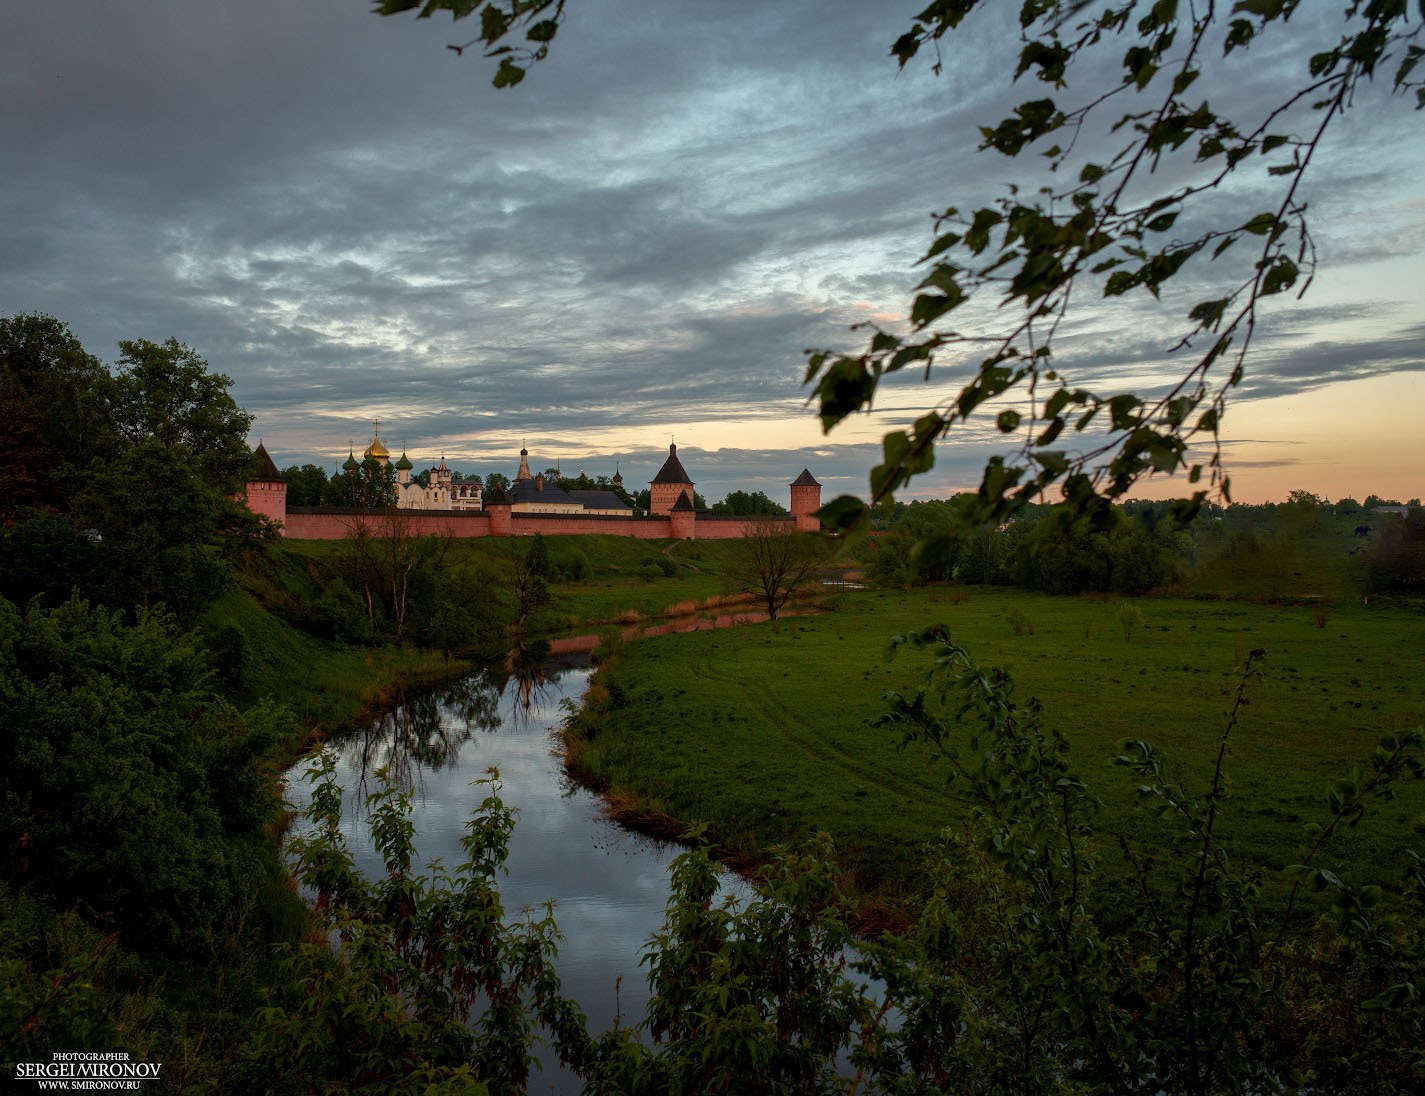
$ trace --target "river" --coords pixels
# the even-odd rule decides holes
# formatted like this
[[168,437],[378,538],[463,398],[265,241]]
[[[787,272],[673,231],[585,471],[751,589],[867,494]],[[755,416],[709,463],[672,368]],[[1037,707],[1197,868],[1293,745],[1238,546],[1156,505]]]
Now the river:
[[[581,698],[590,673],[587,654],[571,653],[544,661],[525,661],[517,671],[486,670],[441,688],[407,691],[391,710],[331,744],[337,760],[336,778],[344,791],[343,829],[357,866],[371,876],[384,870],[366,832],[364,798],[375,785],[375,770],[383,766],[411,794],[418,860],[437,859],[452,868],[464,858],[460,843],[464,825],[486,792],[470,785],[492,768],[498,769],[504,802],[519,811],[505,878],[499,886],[508,916],[553,899],[557,923],[564,935],[557,964],[564,991],[585,1010],[592,1032],[610,1028],[619,1014],[625,1027],[642,1020],[649,996],[645,968],[639,964],[643,945],[662,924],[668,889],[668,866],[680,849],[630,832],[601,816],[598,797],[570,781],[559,762],[555,729],[566,707]],[[530,1092],[578,1092],[577,1080],[550,1065],[531,1079]],[[288,775],[288,800],[300,810],[310,794],[299,764]],[[728,874],[723,887],[730,893],[749,894],[747,883]]]

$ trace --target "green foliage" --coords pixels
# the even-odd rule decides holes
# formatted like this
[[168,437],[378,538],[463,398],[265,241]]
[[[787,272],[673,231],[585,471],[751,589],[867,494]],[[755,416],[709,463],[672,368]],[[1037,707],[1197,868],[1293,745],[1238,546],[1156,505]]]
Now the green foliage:
[[1367,556],[1368,583],[1370,591],[1391,591],[1415,594],[1425,591],[1425,511],[1414,507],[1407,517],[1386,522],[1373,537]]
[[1008,584],[1057,593],[1096,591],[1138,594],[1170,585],[1179,578],[1192,541],[1152,511],[1136,511],[1114,506],[1102,512],[1096,522],[1078,521],[1044,506],[1029,506],[1003,528],[967,525],[965,515],[966,495],[947,501],[917,502],[898,509],[887,536],[878,538],[870,554],[870,576],[889,585],[917,585],[954,578],[958,582]]
[[550,564],[552,577],[555,581],[568,582],[583,582],[593,575],[593,565],[587,554],[577,547],[560,543],[552,554]]
[[[448,12],[455,21],[479,14],[479,34],[463,45],[449,47],[459,53],[479,42],[485,47],[484,56],[499,59],[491,82],[497,88],[514,87],[522,81],[529,66],[545,58],[563,18],[564,0],[376,0],[374,10],[381,15],[393,15],[419,9],[418,18],[429,18],[438,12]],[[523,42],[517,46],[508,41],[516,30],[523,30]]]
[[468,858],[451,872],[439,864],[414,866],[409,803],[388,784],[369,798],[371,836],[385,863],[385,876],[369,881],[355,870],[342,833],[342,800],[330,758],[322,753],[307,771],[315,789],[307,813],[308,829],[289,843],[300,881],[311,891],[321,936],[292,949],[287,960],[287,986],[261,1014],[248,1052],[254,1066],[276,1074],[290,1088],[358,1092],[520,1092],[529,1078],[530,1052],[538,1026],[551,1033],[564,1060],[581,1065],[592,1051],[581,1011],[561,995],[553,964],[558,936],[550,911],[508,925],[498,888],[515,819],[500,799],[496,778],[480,781],[485,793],[461,840]]
[[677,563],[667,555],[661,553],[657,555],[646,556],[642,561],[641,572],[650,573],[656,572],[653,577],[673,577],[679,570]]
[[396,471],[393,465],[368,457],[362,460],[356,469],[334,474],[324,487],[323,501],[324,505],[370,511],[378,511],[396,506]]
[[299,467],[291,466],[281,471],[287,483],[286,499],[289,506],[322,506],[327,499],[329,481],[326,471],[320,466],[308,463]]
[[314,622],[320,634],[345,643],[359,643],[371,637],[371,626],[361,598],[341,578],[335,578],[326,585],[314,608]]
[[201,478],[192,466],[176,458],[173,450],[156,437],[142,439],[88,478],[74,505],[76,521],[98,531],[106,575],[94,598],[105,605],[152,607],[162,603],[189,619],[215,598],[230,577],[229,570],[208,543],[232,503]]
[[516,609],[516,626],[523,628],[534,610],[548,602],[550,568],[547,547],[542,536],[536,535],[523,546],[517,541],[512,541],[506,552],[506,565],[508,569],[507,587],[513,595]]
[[26,508],[66,510],[75,474],[88,469],[93,461],[113,456],[119,441],[109,409],[113,381],[101,362],[86,352],[77,339],[61,321],[39,314],[0,317],[0,403],[5,409],[5,430],[0,433],[0,525],[8,525]]
[[17,603],[38,599],[44,606],[52,608],[66,601],[74,590],[97,598],[104,589],[110,569],[100,541],[67,516],[40,511],[30,511],[24,518],[9,525],[0,525],[0,596]]
[[1012,634],[1017,637],[1033,636],[1034,632],[1033,622],[1023,611],[1015,609],[1008,614],[1007,620]]
[[[970,524],[998,523],[1055,489],[1075,515],[1093,518],[1145,476],[1185,471],[1192,485],[1207,480],[1227,496],[1229,483],[1216,440],[1227,397],[1243,378],[1258,311],[1269,297],[1310,282],[1316,259],[1300,185],[1332,122],[1351,111],[1357,88],[1391,62],[1395,90],[1425,100],[1417,69],[1425,15],[1408,3],[1348,4],[1335,20],[1287,24],[1296,3],[1243,3],[1232,6],[1125,3],[1091,11],[1083,4],[1029,3],[1021,9],[1019,59],[1013,75],[1042,83],[1002,119],[981,126],[981,151],[1012,157],[1041,156],[1047,168],[1042,187],[1026,181],[1027,163],[1001,199],[980,209],[944,208],[924,258],[926,270],[908,310],[909,334],[869,324],[869,344],[862,353],[809,352],[807,374],[826,430],[871,405],[883,377],[914,366],[928,377],[943,357],[958,363],[969,349],[979,364],[959,392],[885,438],[883,460],[869,475],[873,506],[933,466],[937,443],[992,408],[1000,431],[1020,437],[1011,455],[988,462],[968,517]],[[1056,355],[1055,336],[1075,296],[1148,294],[1155,303],[1176,281],[1216,281],[1216,288],[1170,295],[1184,318],[1162,349],[1191,352],[1170,391],[1152,398],[1095,391],[1073,381]],[[1299,79],[1230,116],[1209,105],[1200,88],[1232,84],[1234,67],[1254,64],[1248,48],[1292,49],[1300,63]],[[979,3],[938,0],[922,10],[891,50],[903,67],[928,46],[936,52]],[[849,530],[862,524],[866,505],[847,496],[828,505],[822,518]],[[956,313],[980,301],[997,303],[1005,321],[987,329],[981,315],[967,328],[950,327]],[[1232,181],[1250,179],[1262,206],[1243,220]],[[1181,509],[1188,515],[1207,498],[1201,486]],[[1029,413],[1003,409],[1004,401],[1028,399]],[[1106,152],[1087,133],[1116,142]],[[1203,462],[1192,446],[1211,452]]]
[[[948,764],[952,785],[974,805],[978,859],[970,883],[984,898],[957,909],[948,902],[948,884],[917,937],[928,949],[895,955],[916,978],[943,977],[964,1037],[938,1046],[932,1073],[970,1088],[1057,1089],[1071,1083],[1092,1091],[1216,1092],[1278,1089],[1288,1082],[1335,1091],[1407,1091],[1418,1079],[1415,1051],[1423,1016],[1414,1001],[1425,967],[1421,926],[1380,913],[1380,887],[1349,884],[1317,862],[1338,825],[1360,819],[1370,798],[1385,798],[1396,779],[1421,773],[1421,733],[1384,739],[1371,756],[1369,771],[1332,785],[1327,825],[1305,829],[1304,863],[1287,870],[1300,883],[1336,891],[1335,913],[1351,976],[1343,990],[1358,1016],[1351,1025],[1371,1058],[1343,1061],[1303,1032],[1283,998],[1304,967],[1325,974],[1327,957],[1304,948],[1286,957],[1280,949],[1291,905],[1275,925],[1260,916],[1258,876],[1233,855],[1218,830],[1229,796],[1224,764],[1262,651],[1249,655],[1205,790],[1192,793],[1154,746],[1128,741],[1116,762],[1133,774],[1145,810],[1172,821],[1176,843],[1168,857],[1146,856],[1125,837],[1124,853],[1139,874],[1137,893],[1131,902],[1098,902],[1094,896],[1093,797],[1070,765],[1065,740],[1043,730],[1039,703],[1016,704],[1008,675],[980,670],[941,627],[897,638],[897,646],[931,649],[936,659],[926,688],[911,695],[891,694],[885,724],[902,729],[908,742],[925,742]],[[952,880],[965,851],[958,837],[947,836],[941,870]]]
[[268,708],[239,713],[211,693],[209,657],[193,634],[180,634],[169,617],[144,613],[132,627],[113,615],[73,600],[53,611],[0,603],[0,702],[7,711],[9,732],[0,746],[3,799],[0,828],[6,847],[21,851],[5,873],[6,882],[82,908],[88,916],[110,924],[133,946],[191,952],[209,945],[248,904],[264,864],[262,828],[275,814],[275,804],[256,764],[284,729],[283,717]]
[[154,441],[176,464],[186,465],[198,482],[227,495],[240,487],[251,467],[253,457],[244,440],[253,417],[242,411],[228,392],[233,380],[226,375],[209,373],[207,363],[192,349],[172,338],[161,344],[140,340],[120,342],[119,370],[113,381],[112,411],[119,433],[132,446]]
[[0,1057],[0,1066],[11,1077],[16,1061],[47,1061],[55,1046],[112,1046],[116,1033],[111,1004],[100,984],[114,975],[115,957],[114,938],[100,934],[72,911],[60,914],[31,895],[13,892],[7,883],[0,882],[0,1029],[6,1033]]
[[14,407],[18,428],[13,438],[25,451],[8,454],[0,444],[0,477],[0,557],[7,580],[0,580],[0,592],[19,601],[37,594],[54,607],[76,590],[91,600],[121,609],[162,604],[191,620],[219,593],[230,576],[226,558],[272,533],[230,497],[241,485],[253,461],[244,439],[251,420],[229,396],[230,377],[208,373],[207,362],[177,340],[121,342],[120,370],[112,376],[56,319],[37,315],[0,319],[0,390]]
[[823,837],[798,850],[779,849],[761,881],[761,892],[743,908],[713,904],[718,884],[717,870],[702,846],[680,856],[671,867],[670,897],[664,927],[648,944],[645,955],[652,994],[644,1027],[654,1042],[653,1054],[644,1052],[630,1079],[603,1090],[659,1093],[819,1092],[844,1085],[840,1063],[877,1019],[874,1004],[844,972],[852,937],[828,842]]
[[747,492],[738,490],[730,492],[719,502],[712,506],[710,512],[717,515],[748,516],[763,516],[784,515],[788,513],[785,507],[771,499],[763,491]]

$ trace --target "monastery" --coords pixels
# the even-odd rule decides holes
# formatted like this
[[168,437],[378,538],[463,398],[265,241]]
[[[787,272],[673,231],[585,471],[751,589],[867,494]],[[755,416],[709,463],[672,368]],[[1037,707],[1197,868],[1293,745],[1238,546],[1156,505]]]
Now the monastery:
[[[649,484],[650,514],[640,517],[613,491],[567,491],[530,470],[527,449],[521,448],[518,469],[507,492],[497,487],[487,492],[477,483],[455,482],[444,458],[431,471],[425,487],[410,478],[414,466],[404,453],[395,461],[397,509],[378,513],[330,507],[288,507],[285,482],[262,442],[255,451],[260,470],[245,486],[248,508],[282,525],[282,535],[296,539],[344,539],[360,522],[379,524],[399,519],[411,535],[433,534],[460,537],[543,535],[607,534],[647,539],[734,539],[770,526],[789,526],[797,531],[817,532],[821,487],[806,467],[789,485],[791,515],[758,517],[712,515],[694,509],[694,485],[671,443],[667,459]],[[392,455],[379,439],[379,428],[362,457],[390,465]],[[347,474],[360,470],[353,451],[342,467]],[[613,483],[622,486],[622,476],[616,472]]]

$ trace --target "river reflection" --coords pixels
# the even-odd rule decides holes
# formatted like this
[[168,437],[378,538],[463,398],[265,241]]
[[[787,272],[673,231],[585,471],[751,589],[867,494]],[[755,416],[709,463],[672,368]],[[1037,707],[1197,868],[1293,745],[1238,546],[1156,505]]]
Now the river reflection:
[[[626,831],[601,816],[597,797],[568,780],[557,755],[555,729],[564,712],[564,703],[581,697],[590,673],[586,655],[571,654],[546,661],[544,651],[525,651],[496,666],[436,689],[406,692],[397,706],[364,729],[332,743],[337,762],[336,781],[347,791],[342,830],[358,867],[372,877],[384,870],[366,831],[365,795],[374,788],[376,770],[385,765],[392,780],[412,794],[417,856],[426,862],[438,859],[451,869],[464,858],[460,843],[464,825],[486,792],[470,785],[492,768],[498,769],[504,801],[518,811],[506,876],[500,888],[509,918],[552,899],[563,936],[557,965],[565,992],[580,1003],[594,1032],[610,1027],[620,1013],[626,1027],[642,1020],[648,998],[645,970],[639,961],[644,943],[661,927],[668,890],[667,867],[680,850]],[[531,1082],[530,1091],[578,1091],[573,1079],[547,1071]],[[289,777],[289,797],[300,810],[311,792],[298,766]],[[729,875],[724,887],[743,897],[750,893],[744,881]]]

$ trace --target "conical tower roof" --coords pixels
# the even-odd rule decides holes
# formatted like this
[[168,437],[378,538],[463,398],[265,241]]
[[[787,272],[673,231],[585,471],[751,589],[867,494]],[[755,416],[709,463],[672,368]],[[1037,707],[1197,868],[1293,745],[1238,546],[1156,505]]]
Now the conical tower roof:
[[694,483],[686,472],[676,454],[676,445],[670,442],[669,455],[651,483],[656,484],[685,484],[690,486]]
[[253,454],[259,465],[258,471],[252,478],[258,481],[285,482],[285,478],[281,474],[265,448],[264,444],[260,441],[258,446]]
[[815,479],[805,466],[800,475],[789,485],[794,487],[803,486],[811,486],[818,487],[823,486]]

